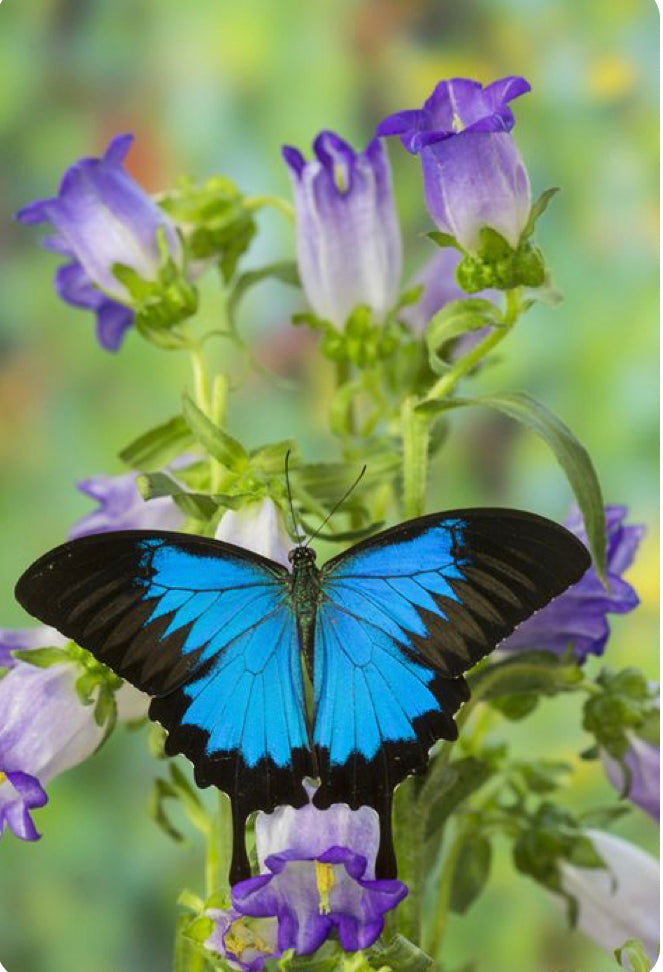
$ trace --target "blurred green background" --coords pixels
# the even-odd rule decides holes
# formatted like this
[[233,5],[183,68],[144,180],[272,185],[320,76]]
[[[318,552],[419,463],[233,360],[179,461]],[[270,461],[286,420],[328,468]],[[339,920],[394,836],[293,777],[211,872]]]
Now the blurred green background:
[[[188,363],[130,336],[119,355],[107,354],[95,342],[91,317],[57,302],[51,286],[56,260],[37,246],[38,233],[12,223],[12,213],[26,201],[53,193],[66,166],[79,156],[100,153],[114,132],[130,130],[137,136],[128,167],[152,191],[167,188],[182,171],[200,179],[221,170],[248,192],[290,194],[279,150],[284,141],[306,148],[320,128],[332,127],[360,146],[387,112],[420,105],[439,78],[464,74],[486,82],[511,72],[527,76],[534,91],[515,104],[517,139],[529,167],[535,194],[553,184],[563,188],[537,232],[565,303],[531,311],[502,351],[502,360],[475,381],[485,390],[510,387],[529,390],[565,419],[593,454],[608,502],[627,503],[649,532],[629,577],[643,599],[636,614],[615,620],[605,659],[611,665],[637,664],[657,678],[658,316],[658,12],[653,0],[247,0],[112,0],[6,0],[0,11],[0,214],[0,445],[2,532],[0,555],[0,626],[29,623],[11,597],[16,576],[33,558],[64,538],[73,520],[91,508],[73,482],[92,473],[121,471],[116,453],[132,436],[176,412],[182,385],[189,382]],[[49,786],[51,803],[37,815],[43,841],[24,845],[8,834],[0,844],[0,961],[12,972],[163,972],[170,966],[177,893],[186,885],[201,891],[201,849],[194,835],[182,851],[148,820],[145,807],[155,771],[142,735],[122,729],[99,755]],[[578,933],[571,933],[540,887],[514,873],[506,853],[499,855],[487,892],[466,917],[452,916],[444,952],[445,969],[457,970],[474,958],[477,972],[607,972],[612,959]],[[545,449],[528,437],[503,436],[509,462],[487,462],[485,443],[501,431],[486,418],[467,416],[434,466],[430,508],[485,502],[511,503],[562,519],[570,503],[569,487]],[[309,388],[304,374],[300,394],[253,381],[231,401],[230,430],[251,444],[298,435],[312,459],[324,448],[324,420],[301,406]],[[527,754],[569,759],[578,768],[567,802],[574,807],[615,798],[597,765],[576,760],[587,743],[573,699],[547,702],[528,725]],[[418,164],[395,144],[390,147],[410,275],[429,254]],[[299,306],[289,291],[265,284],[245,303],[244,328],[277,359],[287,345],[288,317]],[[293,253],[291,231],[279,213],[266,213],[245,265],[258,265]],[[659,830],[637,809],[614,828],[656,854]],[[500,732],[523,750],[522,730],[511,724]],[[214,295],[208,295],[204,313],[214,316]]]

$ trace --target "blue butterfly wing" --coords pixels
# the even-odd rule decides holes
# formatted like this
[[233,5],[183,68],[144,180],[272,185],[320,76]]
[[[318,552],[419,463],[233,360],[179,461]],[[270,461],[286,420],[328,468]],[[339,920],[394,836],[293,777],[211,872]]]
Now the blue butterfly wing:
[[243,840],[244,820],[256,808],[269,812],[279,804],[303,805],[307,798],[300,780],[314,772],[304,712],[304,700],[296,620],[288,599],[288,570],[277,564],[235,546],[200,537],[169,533],[131,531],[82,537],[46,554],[25,573],[17,585],[17,598],[27,610],[80,644],[134,686],[154,696],[149,715],[168,729],[167,754],[183,753],[194,763],[196,783],[201,786],[215,785],[231,796],[236,833],[234,879],[248,872]]
[[313,739],[321,782],[314,801],[321,809],[335,802],[346,802],[353,808],[366,804],[374,806],[381,815],[382,842],[378,868],[382,877],[392,875],[395,867],[389,832],[393,788],[410,773],[424,771],[434,741],[458,737],[453,715],[470,693],[462,674],[503,640],[518,624],[580,578],[590,564],[586,548],[567,530],[541,517],[517,511],[480,509],[437,514],[410,521],[361,543],[327,563],[322,570],[323,597],[317,613],[314,652],[315,721]]

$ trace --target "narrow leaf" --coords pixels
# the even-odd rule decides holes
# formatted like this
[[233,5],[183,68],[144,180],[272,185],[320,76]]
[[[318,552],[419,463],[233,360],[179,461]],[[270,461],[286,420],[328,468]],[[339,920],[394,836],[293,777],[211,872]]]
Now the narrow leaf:
[[549,446],[566,475],[582,513],[596,571],[605,580],[606,551],[605,520],[603,498],[597,475],[588,452],[566,425],[543,405],[525,393],[515,392],[506,392],[473,399],[453,399],[446,402],[449,408],[477,405],[482,405],[499,411],[537,433]]
[[551,187],[543,192],[533,204],[526,224],[521,234],[521,242],[529,238],[534,232],[536,222],[547,208],[553,197],[560,191],[559,187]]
[[257,284],[269,278],[275,279],[292,286],[299,286],[300,282],[296,263],[292,261],[280,261],[241,274],[238,278],[228,297],[227,312],[230,319],[234,319],[238,305],[248,290]]
[[471,833],[467,837],[459,854],[452,881],[450,901],[450,910],[463,915],[481,893],[488,879],[491,864],[492,854],[490,841],[484,836]]
[[195,438],[182,415],[178,415],[144,433],[133,441],[119,453],[119,458],[129,467],[149,472],[160,468],[180,455],[195,442]]
[[185,421],[196,439],[207,450],[210,455],[227,467],[237,471],[243,469],[247,462],[247,453],[239,442],[217,426],[200,410],[186,392],[183,398],[183,413]]
[[384,946],[374,946],[365,953],[369,966],[377,972],[385,967],[397,972],[433,972],[435,966],[432,958],[402,935],[396,935]]

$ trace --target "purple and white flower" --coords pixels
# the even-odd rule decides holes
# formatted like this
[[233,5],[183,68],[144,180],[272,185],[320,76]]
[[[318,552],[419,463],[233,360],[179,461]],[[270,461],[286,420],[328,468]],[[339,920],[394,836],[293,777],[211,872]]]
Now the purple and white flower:
[[293,545],[288,536],[282,514],[272,499],[266,498],[261,501],[248,504],[237,511],[227,510],[221,518],[215,534],[216,539],[230,543],[251,550],[289,568],[288,553]]
[[184,516],[170,496],[144,500],[136,484],[136,473],[131,473],[115,476],[97,475],[81,481],[77,484],[79,490],[99,504],[98,508],[82,517],[71,529],[69,535],[71,539],[87,535],[122,530],[146,529],[178,530],[184,522]]
[[307,297],[316,315],[342,328],[356,305],[369,305],[379,322],[383,320],[397,299],[402,267],[402,243],[393,194],[390,169],[385,150],[380,140],[375,138],[360,154],[333,132],[323,130],[313,142],[315,158],[308,163],[297,149],[284,145],[283,156],[289,167],[295,194],[296,245],[299,274]]
[[272,945],[279,952],[292,948],[299,954],[312,954],[335,929],[344,950],[353,951],[370,947],[382,932],[385,912],[397,906],[407,893],[406,885],[397,880],[375,880],[375,863],[379,842],[379,820],[376,812],[367,806],[354,810],[340,804],[321,811],[311,803],[301,808],[279,807],[272,814],[259,813],[256,820],[256,845],[260,874],[235,885],[231,891],[234,911],[251,919],[278,919],[278,935]]
[[608,779],[621,794],[628,781],[628,798],[658,822],[660,818],[660,747],[641,738],[632,732],[627,732],[629,739],[629,746],[622,760],[631,776],[627,782],[621,763],[613,758],[606,750],[601,749],[601,759]]
[[658,862],[649,854],[626,840],[598,830],[587,830],[587,835],[605,864],[605,868],[581,868],[564,861],[559,862],[563,890],[578,901],[578,928],[610,954],[630,939],[637,939],[644,947],[653,963],[658,955],[659,927],[659,894],[660,882]]
[[278,946],[278,921],[277,917],[253,918],[245,916],[232,907],[227,910],[209,909],[204,913],[214,921],[214,929],[205,941],[205,947],[216,954],[221,955],[232,968],[237,968],[250,972],[260,972],[267,958],[278,958],[282,954]]
[[[589,654],[602,655],[610,632],[607,617],[609,613],[627,614],[638,605],[639,599],[632,586],[623,579],[622,575],[631,564],[645,530],[643,525],[626,525],[627,507],[611,505],[606,507],[607,570],[608,588],[604,587],[594,568],[590,567],[581,580],[519,626],[499,647],[510,652],[531,649],[548,650],[560,654],[572,643],[579,662],[584,661]],[[587,536],[580,513],[576,509],[564,524],[588,546]]]
[[400,135],[403,146],[412,154],[421,154],[426,205],[433,220],[441,231],[451,235],[470,253],[476,253],[481,229],[487,226],[500,233],[515,250],[528,219],[531,206],[531,192],[527,170],[511,133],[515,118],[507,103],[530,90],[530,84],[523,78],[510,75],[484,87],[476,81],[460,78],[440,81],[421,109],[400,111],[389,116],[378,125],[377,132],[380,136]]
[[55,281],[58,294],[71,305],[96,311],[97,336],[101,345],[108,350],[117,350],[133,320],[132,300],[128,291],[112,272],[114,265],[121,264],[130,268],[146,281],[157,280],[162,262],[157,233],[161,232],[170,256],[180,268],[183,263],[183,252],[175,226],[166,214],[124,169],[123,163],[134,136],[124,134],[114,137],[102,158],[84,158],[73,164],[65,174],[57,196],[31,203],[17,212],[17,220],[27,224],[50,222],[56,233],[44,241],[45,247],[72,260],[57,271]]
[[87,758],[100,744],[105,730],[95,722],[94,707],[82,705],[75,688],[80,672],[75,664],[67,661],[43,667],[16,660],[10,653],[18,649],[29,650],[42,647],[61,647],[68,641],[54,629],[42,627],[23,631],[0,631],[0,654],[3,666],[10,669],[0,681],[0,835],[6,825],[21,839],[36,840],[39,836],[30,815],[33,809],[43,806],[48,800],[44,787],[55,776]]

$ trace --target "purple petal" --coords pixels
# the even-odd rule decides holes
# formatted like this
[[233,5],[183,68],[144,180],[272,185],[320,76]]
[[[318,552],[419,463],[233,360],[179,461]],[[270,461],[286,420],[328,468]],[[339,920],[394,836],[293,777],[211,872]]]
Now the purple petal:
[[[644,810],[649,816],[658,821],[660,817],[660,747],[647,742],[631,733],[631,743],[623,759],[631,774],[630,787],[627,795],[631,801]],[[624,774],[621,764],[607,753],[602,750],[601,757],[608,779],[621,794],[624,788]]]
[[0,771],[0,836],[6,824],[9,828],[18,838],[29,841],[39,840],[40,836],[31,818],[30,811],[44,806],[48,801],[48,796],[36,777],[19,771],[6,772],[4,781]]
[[121,166],[134,140],[133,133],[125,133],[116,136],[112,139],[103,157],[104,161],[113,166]]
[[75,262],[60,267],[56,272],[55,279],[56,291],[61,298],[74,306],[89,309],[97,310],[106,299],[103,293],[91,283],[89,278],[79,263]]
[[162,497],[146,501],[142,497],[135,483],[136,473],[130,473],[113,477],[99,475],[79,482],[77,488],[100,504],[100,508],[86,515],[77,522],[69,533],[71,539],[87,535],[122,530],[151,529],[176,530],[181,527],[184,516],[170,497]]
[[123,342],[126,332],[133,326],[134,314],[131,308],[107,298],[98,308],[96,329],[97,339],[102,347],[110,351],[117,351]]
[[56,630],[47,626],[37,626],[32,628],[20,629],[0,629],[0,667],[12,667],[17,663],[11,653],[17,650],[27,650],[44,647],[61,647],[68,641]]

